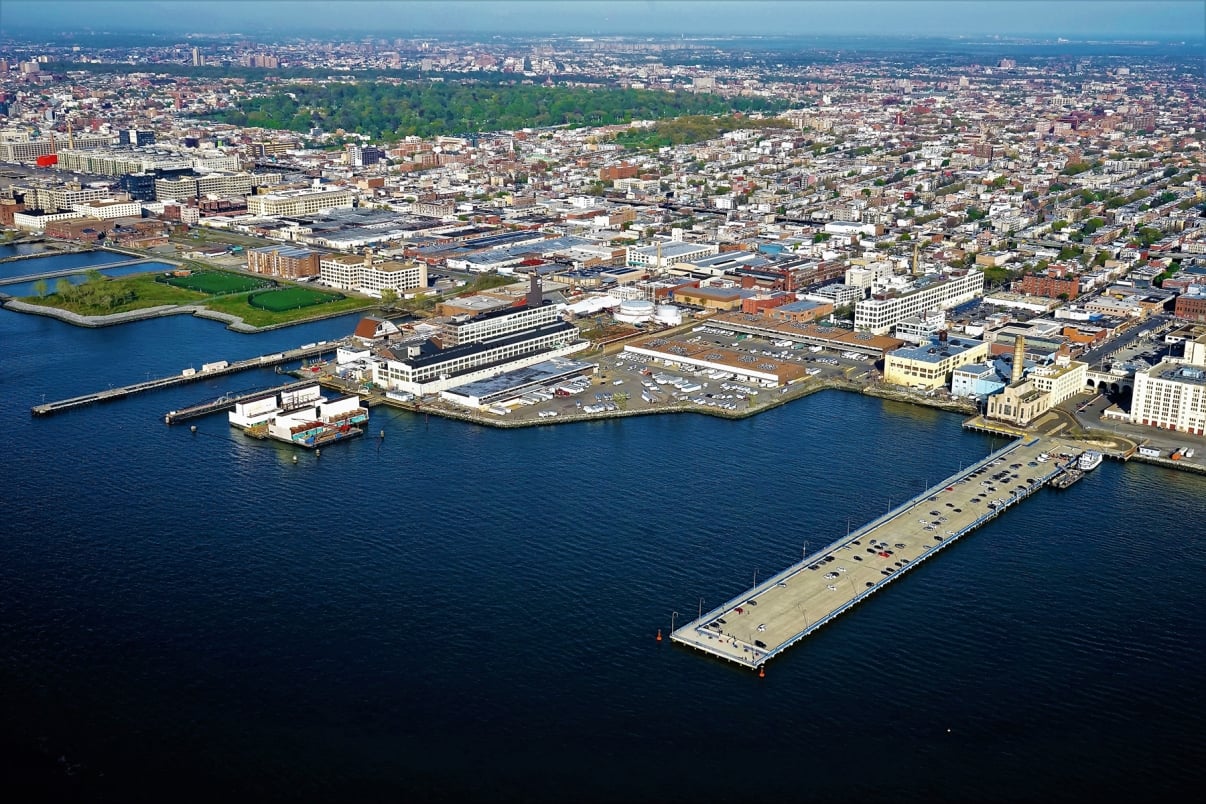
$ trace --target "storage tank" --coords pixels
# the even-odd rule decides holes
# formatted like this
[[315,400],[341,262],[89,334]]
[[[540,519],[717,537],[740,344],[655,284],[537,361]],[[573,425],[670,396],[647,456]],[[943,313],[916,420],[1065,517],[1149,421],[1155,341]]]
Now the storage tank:
[[669,326],[676,326],[681,324],[683,320],[683,313],[681,308],[671,304],[661,304],[657,306],[654,316],[654,320],[659,323]]
[[651,301],[637,299],[622,301],[614,316],[617,321],[629,323],[643,323],[652,319],[655,311],[655,304]]

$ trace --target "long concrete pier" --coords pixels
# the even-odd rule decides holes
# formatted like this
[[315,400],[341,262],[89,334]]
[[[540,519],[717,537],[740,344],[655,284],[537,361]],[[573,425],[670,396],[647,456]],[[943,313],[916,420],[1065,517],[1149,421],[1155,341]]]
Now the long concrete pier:
[[671,641],[754,670],[980,526],[1031,496],[1053,478],[1084,449],[1067,441],[1044,437],[1034,437],[1015,441],[874,520],[672,632]]
[[179,374],[34,406],[30,409],[32,414],[38,416],[49,415],[100,402],[123,398],[135,394],[237,373],[248,369],[270,367],[334,352],[345,340],[325,341],[281,352],[264,355],[230,363],[223,361],[216,361],[199,370],[187,369]]
[[174,410],[165,414],[164,421],[169,425],[221,411],[230,410],[237,404],[274,394],[278,394],[317,384],[316,381],[307,380],[289,383],[279,386],[236,394],[228,394],[213,400],[195,405],[179,410]]

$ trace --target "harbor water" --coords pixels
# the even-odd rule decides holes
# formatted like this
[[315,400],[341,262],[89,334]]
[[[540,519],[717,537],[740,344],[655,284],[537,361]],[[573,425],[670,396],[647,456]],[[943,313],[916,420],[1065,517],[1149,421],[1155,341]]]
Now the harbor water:
[[707,801],[747,798],[799,801],[1052,801],[1186,796],[1206,780],[1206,692],[1198,677],[1206,655],[1206,477],[1109,460],[1064,492],[1045,491],[996,519],[769,664],[765,679],[654,638],[696,615],[1004,444],[961,429],[959,416],[838,392],[824,392],[740,422],[685,414],[504,431],[378,408],[365,436],[313,454],[241,436],[220,415],[169,428],[162,414],[221,394],[280,382],[271,370],[234,375],[35,420],[30,406],[222,360],[234,360],[347,334],[356,315],[249,336],[185,315],[89,331],[46,318],[0,311],[0,414],[6,438],[0,553],[0,749],[6,778],[48,801],[358,800]]

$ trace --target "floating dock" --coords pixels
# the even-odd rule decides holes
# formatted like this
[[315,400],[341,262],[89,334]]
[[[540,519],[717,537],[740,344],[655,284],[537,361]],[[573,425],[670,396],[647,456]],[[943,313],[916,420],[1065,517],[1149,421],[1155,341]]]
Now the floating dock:
[[1072,443],[1050,438],[1036,437],[1014,442],[826,547],[670,633],[672,641],[754,670],[954,542],[1022,501],[1060,474],[1079,452]]
[[230,363],[223,361],[207,364],[200,370],[186,369],[179,374],[48,403],[32,406],[31,413],[36,416],[45,416],[100,402],[115,400],[143,392],[161,389],[221,376],[231,375],[248,369],[270,367],[333,352],[346,341],[343,339],[310,344],[290,350],[264,355]]

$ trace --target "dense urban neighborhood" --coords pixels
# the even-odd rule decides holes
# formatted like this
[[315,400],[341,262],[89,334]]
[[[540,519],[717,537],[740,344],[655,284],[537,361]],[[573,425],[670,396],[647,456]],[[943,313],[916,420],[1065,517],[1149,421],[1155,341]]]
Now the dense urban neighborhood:
[[[606,371],[605,354],[688,372],[696,378],[667,389],[647,377],[638,403],[631,388],[597,395],[586,414],[661,404],[748,411],[758,388],[791,391],[809,383],[849,381],[966,408],[998,423],[1024,427],[1084,393],[1104,402],[1101,419],[1201,436],[1206,430],[1206,172],[1202,76],[1191,55],[1138,49],[1130,56],[1067,53],[1020,43],[1018,56],[794,51],[763,42],[585,37],[254,41],[233,36],[83,45],[8,41],[0,49],[0,223],[9,239],[69,250],[105,248],[171,265],[165,276],[106,276],[96,269],[82,285],[61,277],[5,302],[12,309],[89,318],[190,304],[250,328],[360,308],[368,315],[336,362],[335,375],[352,387],[499,416],[570,392],[557,384]],[[734,395],[704,392],[707,379],[745,388]],[[542,418],[585,410],[578,400],[570,410],[539,409]]]

